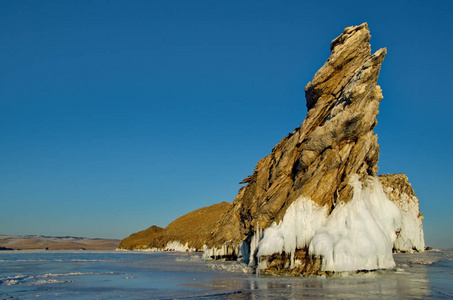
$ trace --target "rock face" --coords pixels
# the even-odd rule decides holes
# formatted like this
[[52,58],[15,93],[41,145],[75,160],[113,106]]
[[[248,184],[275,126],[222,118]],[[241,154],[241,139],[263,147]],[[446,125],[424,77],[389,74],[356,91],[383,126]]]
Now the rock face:
[[[259,264],[258,268],[265,272],[273,270],[299,274],[312,274],[327,271],[342,271],[386,268],[394,266],[391,250],[398,230],[402,236],[400,211],[386,196],[377,178],[379,147],[373,129],[376,125],[379,104],[383,96],[377,82],[382,62],[386,54],[385,48],[371,54],[369,26],[365,23],[359,26],[349,27],[330,44],[331,56],[305,88],[307,108],[307,116],[301,127],[297,128],[274,147],[270,155],[259,161],[253,173],[241,182],[245,184],[215,227],[208,242],[207,256],[217,257],[224,255],[242,257],[251,264]],[[394,193],[396,198],[406,192],[405,188],[390,191],[391,183],[387,188],[390,194]],[[415,243],[418,250],[422,243]]]
[[118,245],[118,249],[131,250],[140,250],[147,249],[173,251],[202,251],[206,242],[209,238],[212,229],[226,210],[228,203],[224,202],[223,203],[215,204],[211,206],[198,209],[180,217],[172,222],[164,229],[154,226],[134,234],[126,238]]
[[241,189],[224,218],[217,224],[210,244],[214,247],[229,242],[237,246],[240,241],[250,239],[258,227],[267,228],[272,222],[281,220],[289,206],[300,196],[305,196],[321,206],[329,206],[329,212],[337,200],[348,201],[352,198],[353,189],[348,183],[348,175],[357,174],[362,182],[369,176],[376,176],[379,153],[377,138],[372,131],[377,123],[378,106],[382,96],[380,87],[376,85],[379,73],[386,51],[381,49],[371,56],[370,36],[367,24],[354,27],[349,27],[331,43],[331,56],[306,87],[307,115],[301,127],[296,129],[275,146],[271,154],[258,162],[253,174],[242,181],[248,185]]

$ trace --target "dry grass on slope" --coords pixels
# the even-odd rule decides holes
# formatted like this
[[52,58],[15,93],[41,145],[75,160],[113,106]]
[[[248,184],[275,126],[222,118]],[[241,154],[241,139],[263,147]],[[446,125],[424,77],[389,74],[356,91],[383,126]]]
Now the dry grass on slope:
[[178,218],[168,225],[165,229],[162,236],[159,240],[156,246],[160,247],[164,246],[171,241],[180,241],[182,245],[188,243],[189,248],[194,248],[201,250],[210,237],[212,229],[226,210],[229,204],[226,201],[221,203],[212,205],[212,206],[200,208]]
[[134,250],[146,249],[149,245],[155,238],[161,234],[164,229],[160,227],[154,225],[146,229],[132,234],[128,237],[124,239],[119,243],[118,247],[119,249]]
[[154,226],[142,231],[133,234],[125,239],[119,244],[119,248],[123,249],[134,250],[150,248],[164,249],[168,242],[177,241],[184,245],[187,243],[189,248],[195,248],[200,251],[206,243],[210,236],[213,228],[227,209],[230,203],[223,202],[207,207],[200,208],[178,218],[171,223],[164,229]]

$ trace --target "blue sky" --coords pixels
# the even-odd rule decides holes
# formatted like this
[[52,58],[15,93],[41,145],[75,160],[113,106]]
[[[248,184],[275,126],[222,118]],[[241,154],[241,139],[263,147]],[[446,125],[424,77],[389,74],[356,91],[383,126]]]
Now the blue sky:
[[231,202],[240,187],[239,182],[252,173],[258,160],[269,154],[274,145],[295,128],[301,126],[306,114],[304,88],[328,57],[330,43],[345,27],[369,22],[373,52],[384,46],[388,49],[379,80],[384,95],[375,131],[381,148],[380,173],[406,173],[420,201],[427,245],[444,248],[453,247],[452,160],[453,137],[451,88],[453,83],[453,1],[381,1],[368,4],[363,1],[29,1],[0,1],[0,210],[0,234],[34,234],[121,238],[155,224],[164,227],[174,219],[197,208],[224,201]]

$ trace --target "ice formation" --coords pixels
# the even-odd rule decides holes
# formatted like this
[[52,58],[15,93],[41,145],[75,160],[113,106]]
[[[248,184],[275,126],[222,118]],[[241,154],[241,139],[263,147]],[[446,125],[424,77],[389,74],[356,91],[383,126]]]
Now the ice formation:
[[425,245],[424,240],[424,236],[421,219],[419,217],[419,211],[418,206],[411,205],[411,202],[401,203],[400,207],[402,218],[401,229],[395,242],[395,249],[402,251],[414,252],[415,250],[420,251],[424,251]]
[[184,246],[180,241],[171,241],[166,244],[165,248],[163,248],[163,251],[167,251],[186,252],[195,252],[197,249],[189,247],[187,242]]
[[249,256],[249,263],[248,261],[249,266],[252,266],[256,264],[255,259],[258,249],[258,247],[263,236],[263,234],[262,229],[258,226],[257,230],[256,231],[252,237],[250,244],[250,248],[248,252],[242,254],[245,256],[248,254]]
[[401,224],[401,229],[394,244],[394,248],[399,251],[411,252],[418,251],[424,251],[425,247],[423,228],[422,221],[423,217],[420,217],[420,213],[418,201],[417,197],[413,196],[403,193],[400,199],[396,203],[401,212],[402,221]]
[[370,179],[363,186],[355,175],[350,178],[350,183],[354,188],[353,198],[346,204],[341,202],[337,204],[329,216],[327,216],[327,207],[320,207],[308,198],[300,198],[289,207],[281,223],[272,225],[264,231],[264,235],[258,246],[258,257],[284,252],[291,253],[291,268],[294,268],[294,251],[308,246],[310,255],[322,256],[322,271],[340,271],[367,270],[390,268],[395,265],[392,255],[392,250],[396,237],[396,232],[401,226],[401,213],[397,206],[387,198],[377,178]]
[[[247,243],[241,242],[237,247],[233,247],[227,243],[224,243],[221,248],[211,248],[207,245],[204,245],[204,249],[203,258],[204,259],[208,260],[212,258],[220,258],[233,257],[238,253],[239,253],[239,257],[237,258],[241,259],[244,257],[248,257],[249,250],[249,246]],[[242,254],[246,253],[246,255]]]
[[327,207],[321,207],[308,198],[300,197],[288,208],[282,221],[278,224],[274,222],[272,225],[265,230],[263,238],[259,244],[258,257],[269,255],[282,252],[291,253],[291,267],[294,267],[294,254],[296,249],[300,249],[308,246],[315,233],[325,222],[327,215]]
[[401,226],[401,212],[394,203],[388,200],[377,178],[372,178],[363,187],[356,176],[352,176],[351,183],[354,187],[354,194],[352,200],[345,204],[340,203],[332,212],[327,219],[325,225],[317,231],[310,244],[309,248],[310,254],[323,256],[322,271],[338,271],[369,270],[395,267],[392,252],[393,244],[396,239],[396,232]]

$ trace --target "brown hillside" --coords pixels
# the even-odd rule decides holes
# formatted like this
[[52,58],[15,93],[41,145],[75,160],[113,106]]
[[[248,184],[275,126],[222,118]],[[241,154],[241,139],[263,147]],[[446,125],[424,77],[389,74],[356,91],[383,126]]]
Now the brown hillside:
[[168,242],[177,241],[184,245],[187,243],[189,248],[194,248],[198,250],[202,250],[208,239],[215,224],[219,221],[221,217],[227,210],[229,203],[223,202],[207,207],[200,208],[178,218],[171,223],[164,229],[159,230],[157,226],[152,226],[146,230],[135,233],[125,239],[119,244],[118,248],[132,250],[138,249],[153,248],[164,249]]
[[124,239],[119,243],[118,247],[119,249],[134,250],[144,249],[148,248],[148,246],[153,240],[157,236],[165,229],[154,225],[146,229],[132,234],[128,237]]

